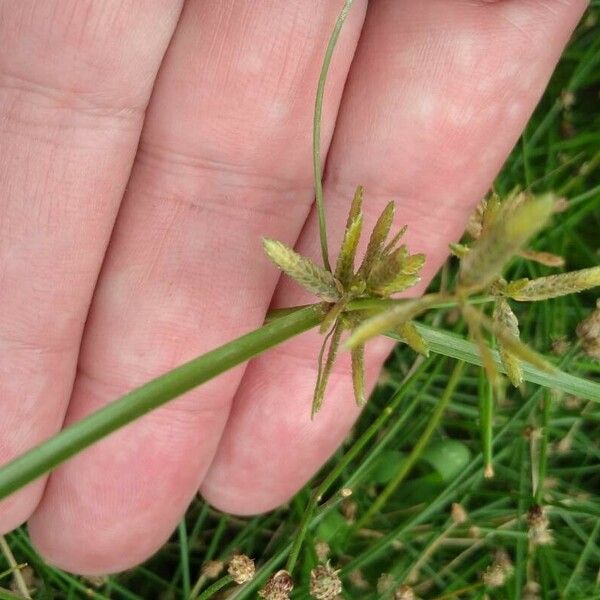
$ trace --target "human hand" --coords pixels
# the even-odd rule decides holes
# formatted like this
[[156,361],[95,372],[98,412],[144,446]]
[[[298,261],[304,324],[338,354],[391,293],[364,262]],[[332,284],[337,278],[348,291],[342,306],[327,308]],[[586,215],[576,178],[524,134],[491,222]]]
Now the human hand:
[[[265,0],[164,2],[160,0],[4,0],[0,5],[0,337],[0,464],[77,420],[151,378],[260,325],[269,306],[288,306],[310,301],[292,282],[282,280],[262,252],[261,235],[281,239],[318,259],[319,247],[311,177],[311,123],[316,83],[324,49],[342,2]],[[397,226],[406,224],[409,249],[427,254],[426,281],[445,259],[448,242],[459,239],[470,211],[489,186],[530,115],[571,32],[587,4],[582,0],[374,0],[356,0],[335,52],[326,93],[322,153],[327,159],[325,190],[331,248],[338,247],[354,186],[364,184],[367,231],[387,201],[397,201]],[[119,571],[145,559],[167,539],[198,489],[214,507],[242,515],[268,510],[286,501],[319,468],[341,442],[357,416],[346,362],[341,360],[331,378],[324,407],[313,422],[309,417],[320,337],[311,332],[200,387],[93,446],[41,480],[0,503],[0,533],[28,519],[32,540],[47,560],[67,570],[91,574]],[[372,385],[390,345],[378,340],[367,348],[367,377]]]

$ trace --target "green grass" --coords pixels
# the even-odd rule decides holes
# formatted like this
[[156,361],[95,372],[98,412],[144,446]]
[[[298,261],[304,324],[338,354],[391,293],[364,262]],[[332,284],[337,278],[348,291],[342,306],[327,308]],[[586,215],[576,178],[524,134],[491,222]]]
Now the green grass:
[[[306,536],[296,556],[294,599],[308,598],[308,574],[316,562],[314,540],[328,541],[333,563],[342,569],[345,597],[367,600],[387,597],[375,587],[382,574],[389,574],[396,584],[415,576],[414,586],[422,598],[490,598],[519,600],[526,581],[536,580],[544,600],[600,598],[598,583],[600,564],[600,408],[589,395],[583,400],[563,391],[553,392],[528,381],[522,392],[506,388],[506,398],[494,406],[491,431],[480,423],[480,403],[485,406],[486,382],[470,345],[456,343],[453,355],[438,336],[466,334],[463,322],[454,322],[452,307],[432,311],[422,324],[434,351],[428,359],[418,359],[406,346],[398,346],[388,361],[377,390],[348,440],[316,477],[285,507],[261,517],[241,519],[220,514],[197,500],[169,543],[143,566],[96,584],[47,566],[31,547],[24,527],[5,537],[17,564],[28,563],[34,571],[34,598],[181,599],[196,587],[201,565],[209,559],[227,559],[235,549],[255,557],[259,568],[256,581],[236,591],[230,598],[253,598],[265,578],[288,561],[293,541],[303,523]],[[600,226],[600,26],[581,26],[567,49],[544,98],[495,184],[501,194],[520,184],[538,192],[551,190],[570,197],[570,208],[534,243],[535,248],[564,255],[569,271],[598,264],[598,233]],[[516,305],[524,339],[575,378],[599,381],[600,365],[582,354],[575,343],[574,327],[595,306],[593,292],[537,303]],[[525,514],[536,501],[548,506],[555,544],[530,551]],[[503,587],[485,590],[480,575],[492,562],[492,553],[501,547],[509,554],[515,570]],[[514,261],[510,275],[533,277],[547,274],[551,270],[525,261]],[[468,522],[456,526],[450,517],[450,505],[457,501],[468,511]],[[0,552],[0,587],[11,588],[12,579],[7,557]],[[483,454],[492,457],[496,478],[487,481],[483,476]],[[560,104],[562,90],[573,90],[577,102],[567,111]],[[560,357],[552,355],[553,342],[565,338],[572,346]],[[442,273],[448,281],[456,275],[456,263],[450,260]],[[353,583],[359,570],[367,587],[363,589]],[[434,428],[431,423],[442,402],[446,403]],[[352,488],[352,498],[342,500],[339,491]],[[0,589],[0,600],[16,596]],[[566,138],[567,122],[574,132]],[[600,19],[597,1],[592,8]]]

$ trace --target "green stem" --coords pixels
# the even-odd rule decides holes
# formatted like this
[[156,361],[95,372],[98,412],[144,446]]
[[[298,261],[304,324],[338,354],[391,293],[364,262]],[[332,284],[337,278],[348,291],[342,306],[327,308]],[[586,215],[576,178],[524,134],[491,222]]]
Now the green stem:
[[344,5],[337,19],[326,50],[319,78],[316,96],[313,123],[313,166],[315,193],[319,225],[319,230],[322,254],[324,266],[327,270],[331,271],[329,260],[325,214],[324,210],[321,161],[321,126],[324,91],[331,59],[343,25],[353,3],[353,0],[345,0]]
[[[380,311],[407,303],[413,299],[377,298],[361,298],[350,301],[344,309],[348,311],[376,310]],[[289,314],[298,310],[312,305],[305,305],[307,304],[271,310],[267,315],[266,323]],[[453,298],[449,298],[431,304],[427,307],[431,310],[436,309],[444,309],[458,307],[462,301]],[[492,296],[481,296],[466,299],[464,303],[471,305],[478,305],[493,302],[496,298]],[[428,297],[423,295],[422,299]]]
[[241,337],[184,364],[136,389],[82,420],[64,429],[59,433],[0,468],[0,500],[57,466],[85,448],[118,429],[197,386],[265,351],[317,325],[324,315],[321,305],[314,305],[271,322]]
[[14,557],[10,547],[4,536],[0,536],[0,551],[4,556],[12,572],[18,591],[23,598],[30,599],[31,597],[25,581],[21,573],[21,568]]
[[178,528],[180,557],[180,561],[182,576],[182,580],[183,594],[185,598],[189,598],[191,594],[191,580],[190,576],[189,553],[187,530],[185,519],[185,516],[180,522]]
[[[546,389],[543,396],[542,407],[541,438],[539,441],[539,453],[535,461],[537,463],[536,484],[533,490],[534,500],[536,504],[541,504],[543,495],[544,481],[546,476],[548,455],[548,441],[549,431],[550,413],[552,405],[551,392]],[[534,462],[532,456],[532,463]]]
[[493,460],[493,424],[494,402],[494,395],[493,393],[494,387],[488,380],[482,371],[480,374],[480,402],[479,402],[482,451],[484,466],[484,477],[489,478],[494,477]]
[[465,363],[461,361],[457,362],[444,392],[428,422],[427,426],[411,452],[401,466],[397,473],[371,505],[364,515],[355,525],[355,530],[359,529],[365,525],[373,515],[380,511],[390,497],[404,480],[424,450],[437,426],[460,380],[463,368]]
[[199,600],[206,600],[212,597],[219,591],[226,586],[232,582],[232,578],[228,575],[226,575],[209,586],[203,593],[196,597]]

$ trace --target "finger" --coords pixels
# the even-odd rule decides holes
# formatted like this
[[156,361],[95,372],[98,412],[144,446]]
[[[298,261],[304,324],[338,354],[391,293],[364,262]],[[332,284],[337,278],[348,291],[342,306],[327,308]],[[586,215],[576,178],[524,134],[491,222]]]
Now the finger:
[[[155,87],[128,193],[121,209],[85,333],[78,376],[67,422],[73,422],[141,383],[262,323],[278,277],[261,259],[261,235],[268,234],[294,242],[312,206],[310,132],[313,95],[325,46],[341,2],[302,1],[188,2]],[[195,494],[214,453],[243,368],[224,375],[87,450],[52,475],[42,504],[30,522],[30,534],[46,558],[69,570],[90,573],[118,571],[144,559],[165,541]],[[362,20],[360,6],[348,25],[329,92],[327,119],[332,124]]]
[[[60,428],[72,386],[83,325],[101,262],[134,156],[145,109],[155,75],[178,15],[177,3],[166,4],[158,0],[135,1],[38,1],[0,2],[0,210],[0,465]],[[37,503],[45,484],[42,478],[23,491],[0,503],[0,533],[8,531],[26,519]]]
[[[397,201],[397,227],[408,223],[407,242],[412,252],[424,252],[428,257],[422,289],[446,257],[448,243],[459,238],[471,209],[490,184],[533,109],[570,34],[584,8],[585,2],[541,2],[513,0],[491,4],[442,0],[383,0],[370,3],[361,39],[347,83],[327,164],[326,201],[332,248],[339,246],[353,187],[365,184],[366,232],[389,199]],[[242,515],[267,510],[286,501],[335,450],[359,412],[354,405],[347,356],[331,378],[323,409],[312,422],[309,415],[320,337],[310,333],[251,362],[245,374],[217,454],[201,490],[215,507]],[[313,210],[297,246],[301,253],[318,257],[317,221]],[[277,306],[292,306],[311,299],[298,293],[296,284],[283,280],[274,299]],[[368,363],[371,374],[376,372],[385,349],[379,340]]]

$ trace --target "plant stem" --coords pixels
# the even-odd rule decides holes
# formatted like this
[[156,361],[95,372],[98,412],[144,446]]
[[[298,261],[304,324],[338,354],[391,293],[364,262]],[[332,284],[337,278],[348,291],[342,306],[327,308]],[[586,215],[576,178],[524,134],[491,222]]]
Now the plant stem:
[[233,581],[230,575],[226,575],[209,586],[203,593],[196,597],[199,600],[206,600],[210,598],[219,591],[227,585]]
[[532,439],[532,448],[536,448],[535,457],[532,452],[531,460],[533,469],[535,464],[535,472],[532,470],[532,492],[536,503],[541,505],[544,486],[544,481],[546,476],[548,455],[548,441],[549,431],[550,413],[552,405],[551,391],[546,389],[543,396],[542,405],[541,440]]
[[324,315],[322,305],[314,305],[271,322],[241,337],[184,364],[136,389],[82,420],[66,428],[51,438],[11,461],[0,469],[0,499],[4,498],[21,487],[54,468],[83,449],[147,413],[201,384],[263,352],[317,325]]
[[178,528],[180,556],[180,562],[182,573],[182,580],[183,594],[185,598],[189,598],[191,593],[190,565],[189,564],[189,552],[187,530],[185,519],[185,516],[180,522]]
[[313,124],[313,168],[316,204],[318,216],[321,247],[324,266],[327,270],[332,271],[329,261],[326,224],[323,197],[321,157],[321,127],[323,100],[326,81],[334,49],[338,40],[343,24],[353,4],[353,0],[346,0],[337,19],[326,50],[318,82],[315,104]]
[[21,573],[21,568],[16,561],[8,544],[4,536],[0,536],[0,551],[4,556],[12,572],[18,591],[23,598],[30,599],[31,597],[25,581]]
[[[379,298],[361,298],[350,301],[344,309],[348,311],[369,310],[376,310],[380,311],[407,303],[412,299]],[[271,310],[267,315],[266,322],[270,321],[300,309],[312,305],[299,305],[297,306]],[[450,297],[446,300],[441,300],[428,306],[430,310],[451,308],[459,306],[460,302]],[[492,296],[481,296],[466,299],[464,303],[471,305],[475,305],[489,303],[496,299]]]
[[480,374],[480,387],[479,391],[480,395],[480,422],[482,450],[484,465],[484,477],[489,478],[494,477],[493,460],[493,428],[494,406],[494,387],[487,379],[482,371]]
[[380,495],[376,498],[362,518],[355,524],[355,531],[364,526],[370,519],[375,514],[381,509],[390,497],[404,480],[422,453],[436,428],[460,380],[463,368],[465,363],[459,360],[456,364],[445,390],[428,422],[427,426],[411,452],[404,462],[401,464],[400,468],[394,477],[387,485]]

